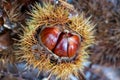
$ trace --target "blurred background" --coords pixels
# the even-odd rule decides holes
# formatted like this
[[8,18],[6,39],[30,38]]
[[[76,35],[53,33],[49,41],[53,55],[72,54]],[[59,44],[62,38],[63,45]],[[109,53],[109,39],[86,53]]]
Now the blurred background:
[[[91,16],[91,20],[95,25],[96,23],[95,32],[95,44],[88,48],[87,51],[93,53],[88,56],[90,56],[88,62],[84,63],[85,67],[84,72],[86,80],[120,80],[120,0],[63,0],[70,4],[74,6],[78,13],[78,14],[83,12],[84,13],[86,18],[90,16]],[[21,24],[25,25],[25,19],[30,17],[25,13],[30,11],[31,9],[31,5],[34,5],[35,1],[41,4],[41,6],[44,1],[50,1],[53,3],[57,1],[58,0],[0,0],[0,80],[48,80],[44,78],[49,75],[42,72],[41,71],[38,76],[38,72],[40,72],[36,69],[33,69],[30,67],[26,69],[26,62],[25,62],[14,64],[15,60],[14,59],[14,52],[13,47],[14,49],[14,43],[17,41],[13,39],[19,39],[19,35],[18,37],[19,32],[22,32],[21,26],[23,26]],[[71,80],[78,80],[74,77],[71,77]],[[54,76],[51,80],[55,80]]]

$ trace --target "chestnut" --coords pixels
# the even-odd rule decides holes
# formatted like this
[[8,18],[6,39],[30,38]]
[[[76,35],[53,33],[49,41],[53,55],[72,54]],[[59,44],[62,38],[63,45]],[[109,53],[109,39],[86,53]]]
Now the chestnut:
[[68,55],[68,41],[67,37],[63,32],[60,36],[56,46],[55,47],[53,51],[54,53],[60,57],[67,57]]
[[40,33],[40,37],[43,44],[44,45],[55,54],[60,57],[69,57],[69,58],[74,56],[77,52],[79,48],[80,44],[80,39],[79,35],[75,34],[74,34],[71,32],[66,32],[59,29],[61,28],[55,27],[47,27],[43,29]]
[[40,34],[41,40],[44,45],[50,50],[54,50],[53,49],[55,46],[59,37],[60,33],[61,33],[58,27],[46,27],[45,30],[44,28]]
[[73,57],[76,53],[78,49],[80,42],[80,40],[78,36],[76,35],[74,35],[70,33],[62,33],[61,36],[60,36],[57,44],[53,51],[54,53],[60,57]]
[[80,39],[78,35],[71,35],[68,39],[68,45],[69,43],[68,50],[68,57],[70,57],[75,56],[73,55],[77,52],[80,45]]

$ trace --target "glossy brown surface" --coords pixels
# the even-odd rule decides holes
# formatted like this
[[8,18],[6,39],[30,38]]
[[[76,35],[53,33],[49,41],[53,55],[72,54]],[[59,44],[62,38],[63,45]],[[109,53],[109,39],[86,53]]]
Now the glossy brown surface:
[[68,56],[70,57],[74,56],[74,55],[78,49],[80,42],[80,40],[78,36],[76,35],[74,35],[68,38],[68,45],[69,43],[68,50]]
[[80,39],[78,35],[70,33],[71,32],[64,32],[60,31],[58,27],[46,27],[45,30],[44,28],[40,34],[41,40],[44,45],[55,54],[60,57],[72,57],[76,54],[80,44]]
[[41,40],[44,45],[49,49],[52,50],[55,46],[57,42],[59,36],[61,32],[60,32],[58,28],[54,27],[48,27],[46,28],[42,31],[40,35],[41,35]]
[[68,57],[68,52],[67,54],[68,50],[68,40],[66,35],[65,34],[61,34],[61,35],[55,48],[53,51],[54,53],[60,57]]

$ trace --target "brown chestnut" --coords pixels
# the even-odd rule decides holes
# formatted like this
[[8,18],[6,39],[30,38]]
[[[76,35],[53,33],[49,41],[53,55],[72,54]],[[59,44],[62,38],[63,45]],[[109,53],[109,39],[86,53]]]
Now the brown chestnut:
[[62,33],[61,36],[60,36],[57,44],[53,51],[54,53],[60,57],[73,57],[76,53],[78,49],[80,42],[80,40],[78,36],[76,35],[74,35],[70,33]]
[[42,43],[50,50],[54,50],[53,49],[55,46],[59,37],[60,33],[61,33],[58,27],[46,27],[45,30],[44,28],[40,34]]
[[62,33],[60,36],[56,46],[55,47],[53,51],[54,53],[60,57],[68,57],[68,40],[66,35]]
[[78,49],[80,45],[80,40],[78,36],[76,35],[71,35],[68,39],[68,45],[69,43],[68,48],[68,57],[70,57],[74,56]]

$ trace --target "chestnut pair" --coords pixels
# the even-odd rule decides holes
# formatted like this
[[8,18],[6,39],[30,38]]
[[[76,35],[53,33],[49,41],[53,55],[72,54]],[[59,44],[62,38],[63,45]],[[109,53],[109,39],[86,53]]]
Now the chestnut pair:
[[77,52],[79,48],[80,44],[80,36],[77,34],[73,33],[68,30],[63,29],[62,31],[60,26],[53,26],[51,27],[45,27],[40,33],[40,37],[43,44],[50,50],[55,54],[60,57],[66,57],[70,58],[74,56]]

